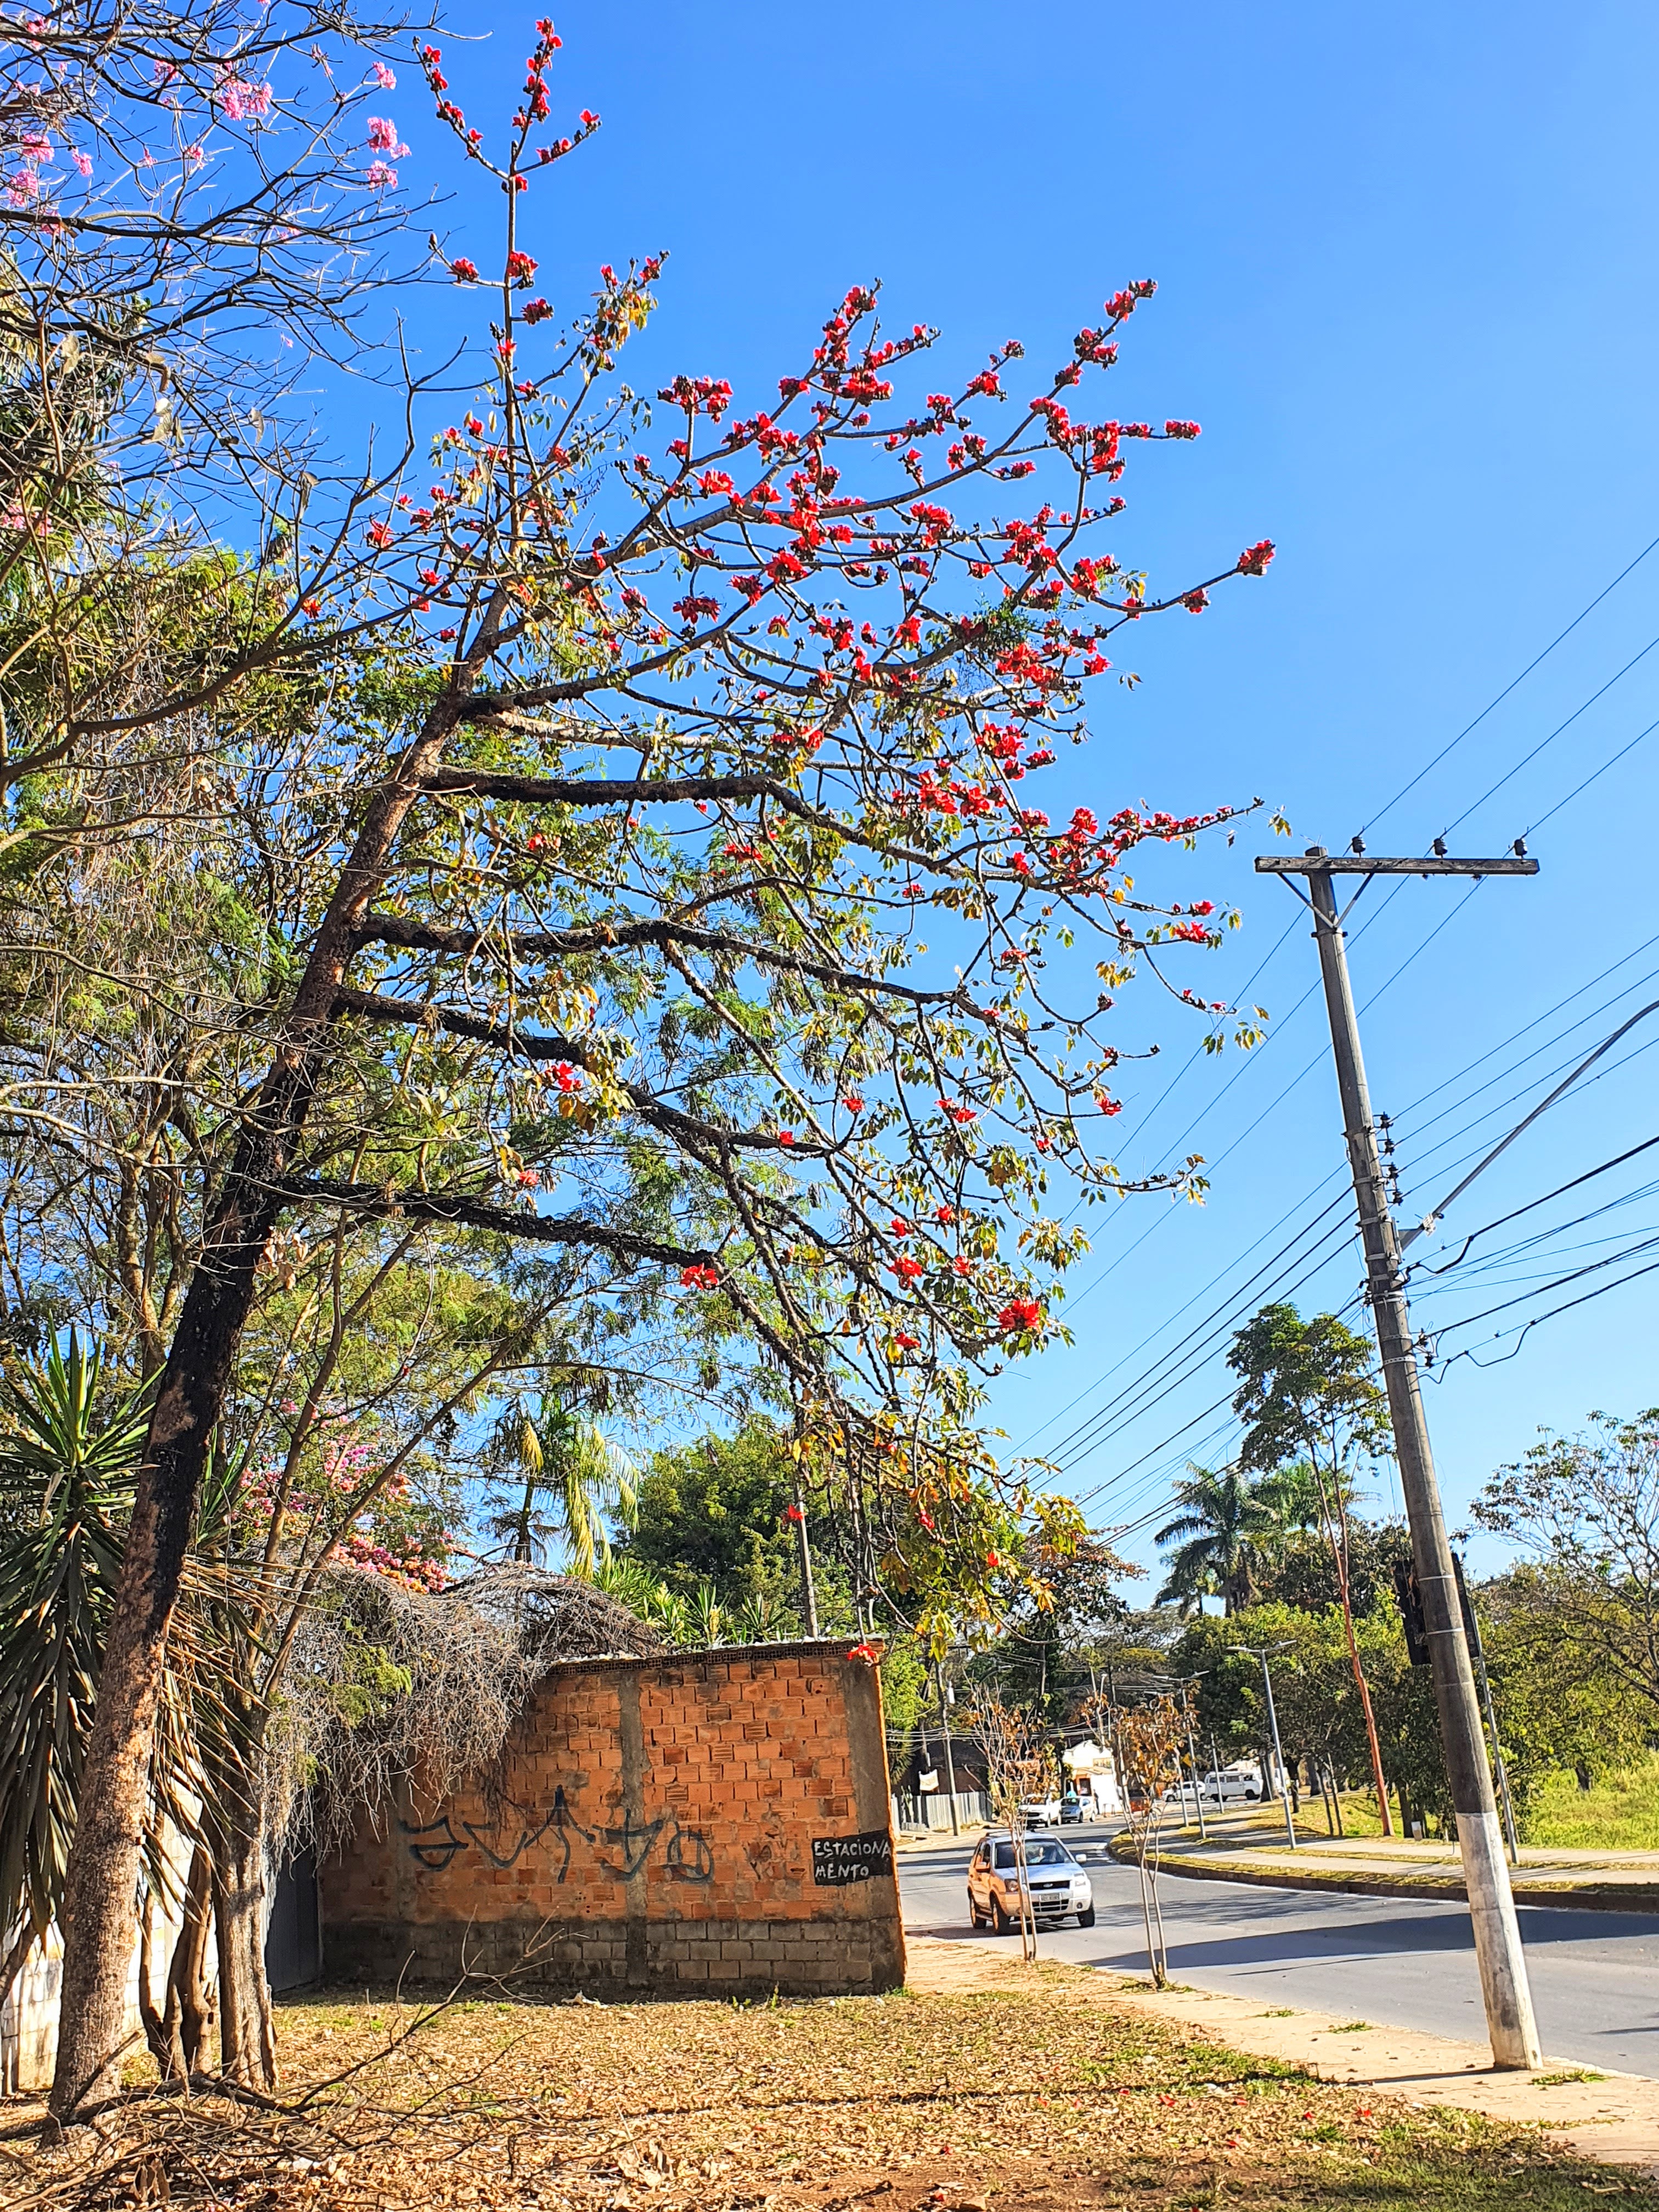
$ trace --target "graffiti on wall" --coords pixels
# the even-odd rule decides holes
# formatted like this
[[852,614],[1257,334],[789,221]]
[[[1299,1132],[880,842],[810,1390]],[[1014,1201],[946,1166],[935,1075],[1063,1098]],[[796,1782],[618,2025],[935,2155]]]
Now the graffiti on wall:
[[443,1871],[460,1854],[474,1848],[495,1869],[508,1869],[550,1834],[550,1852],[558,1853],[557,1883],[567,1881],[574,1852],[585,1846],[599,1871],[615,1880],[629,1881],[644,1870],[659,1844],[661,1868],[672,1879],[702,1885],[713,1880],[714,1856],[708,1837],[666,1814],[647,1821],[627,1814],[621,1824],[584,1825],[576,1816],[563,1785],[559,1784],[545,1809],[503,1798],[492,1820],[461,1820],[462,1835],[457,1835],[448,1815],[418,1827],[400,1820],[411,1858],[431,1871]]

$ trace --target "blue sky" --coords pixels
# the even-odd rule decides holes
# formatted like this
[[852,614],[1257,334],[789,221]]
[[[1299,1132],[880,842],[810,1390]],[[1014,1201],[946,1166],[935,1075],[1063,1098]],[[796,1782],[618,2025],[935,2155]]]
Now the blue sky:
[[[530,206],[527,242],[556,307],[574,307],[599,261],[670,249],[660,313],[632,367],[642,387],[671,365],[769,389],[850,282],[879,277],[893,318],[939,323],[953,367],[1015,333],[1043,359],[1128,278],[1155,276],[1160,293],[1131,327],[1114,411],[1198,417],[1202,440],[1136,459],[1118,549],[1167,583],[1216,569],[1264,534],[1281,549],[1270,576],[1136,636],[1137,692],[1101,685],[1094,744],[1066,763],[1054,808],[1142,800],[1183,812],[1259,793],[1289,813],[1297,841],[1417,852],[1451,824],[1453,850],[1499,850],[1534,823],[1535,881],[1374,886],[1356,912],[1352,956],[1375,1103],[1396,1116],[1407,1215],[1423,1209],[1549,1086],[1543,1079],[1659,993],[1658,927],[1649,917],[1659,730],[1575,799],[1573,789],[1659,716],[1659,649],[1621,672],[1659,632],[1659,416],[1654,410],[1656,17],[1637,5],[1130,10],[902,3],[873,16],[817,8],[582,3],[562,10],[555,100],[600,111],[604,130]],[[1201,973],[1208,995],[1249,990],[1275,1018],[1259,1054],[1187,1066],[1194,1039],[1149,988],[1125,1006],[1123,1042],[1164,1047],[1126,1083],[1119,1164],[1132,1170],[1198,1150],[1216,1164],[1203,1209],[1141,1199],[1104,1213],[1072,1296],[1077,1343],[1003,1379],[994,1405],[1012,1440],[1051,1446],[1103,1526],[1154,1512],[1188,1448],[1225,1455],[1218,1416],[1176,1431],[1225,1392],[1222,1326],[1255,1304],[1243,1280],[1343,1189],[1334,1091],[1309,939],[1288,891],[1249,872],[1267,830],[1147,872],[1173,896],[1237,900],[1247,927]],[[1659,1148],[1478,1244],[1419,1309],[1437,1327],[1524,1293],[1532,1302],[1445,1339],[1428,1403],[1450,1514],[1538,1428],[1659,1400],[1652,1354],[1656,1274],[1541,1325],[1505,1364],[1444,1364],[1503,1328],[1659,1259],[1659,1245],[1551,1293],[1541,1285],[1659,1235]],[[1467,1233],[1657,1132],[1658,1014],[1461,1202],[1430,1262],[1450,1258]],[[476,114],[516,90],[529,23],[488,2],[444,40],[450,75]],[[1389,812],[1387,803],[1634,560],[1634,569]],[[1115,1402],[1168,1346],[1218,1306],[1212,1355]],[[1299,1300],[1340,1307],[1358,1279],[1352,1249],[1336,1239]],[[413,70],[390,103],[418,167],[436,148]],[[481,196],[447,210],[453,252],[492,246],[495,208]],[[1475,1275],[1473,1261],[1537,1227],[1559,1231],[1512,1267]],[[1088,1449],[1068,1432],[1103,1407],[1110,1418]],[[1492,799],[1481,795],[1576,714]],[[1613,1199],[1617,1208],[1570,1231],[1559,1225]]]

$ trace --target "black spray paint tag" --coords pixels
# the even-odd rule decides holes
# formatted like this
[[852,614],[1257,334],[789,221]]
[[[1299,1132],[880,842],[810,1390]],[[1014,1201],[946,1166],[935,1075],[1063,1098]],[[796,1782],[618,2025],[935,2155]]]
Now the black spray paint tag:
[[893,1874],[891,1836],[885,1829],[852,1836],[813,1838],[811,1845],[815,1885],[840,1886]]

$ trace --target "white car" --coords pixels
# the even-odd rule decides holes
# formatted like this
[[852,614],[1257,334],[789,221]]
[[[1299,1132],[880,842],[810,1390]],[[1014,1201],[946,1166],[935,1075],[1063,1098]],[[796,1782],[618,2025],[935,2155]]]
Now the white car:
[[1060,1798],[1056,1795],[1044,1798],[1022,1801],[1019,1808],[1021,1819],[1028,1828],[1055,1826],[1060,1822],[1062,1808]]
[[[1032,1917],[1038,1927],[1051,1926],[1074,1915],[1080,1928],[1093,1927],[1096,1917],[1090,1876],[1065,1844],[1056,1836],[1032,1834],[1024,1840],[1025,1875]],[[1014,1841],[1006,1834],[984,1837],[973,1855],[968,1875],[968,1904],[971,1925],[975,1929],[989,1924],[999,1935],[1012,1932],[1021,1917],[1020,1878]]]
[[1260,1801],[1264,1795],[1263,1778],[1259,1767],[1244,1763],[1237,1763],[1224,1768],[1212,1771],[1199,1778],[1199,1790],[1203,1797],[1224,1802],[1229,1800]]

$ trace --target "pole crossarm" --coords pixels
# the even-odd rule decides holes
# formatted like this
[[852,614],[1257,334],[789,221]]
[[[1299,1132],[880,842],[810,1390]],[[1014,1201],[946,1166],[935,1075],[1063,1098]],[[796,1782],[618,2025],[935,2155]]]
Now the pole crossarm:
[[1260,855],[1254,861],[1255,872],[1267,875],[1290,876],[1312,873],[1361,875],[1530,876],[1539,873],[1539,861],[1532,856],[1510,854],[1492,858],[1437,855],[1410,857],[1359,854],[1328,854],[1317,848],[1301,855]]

